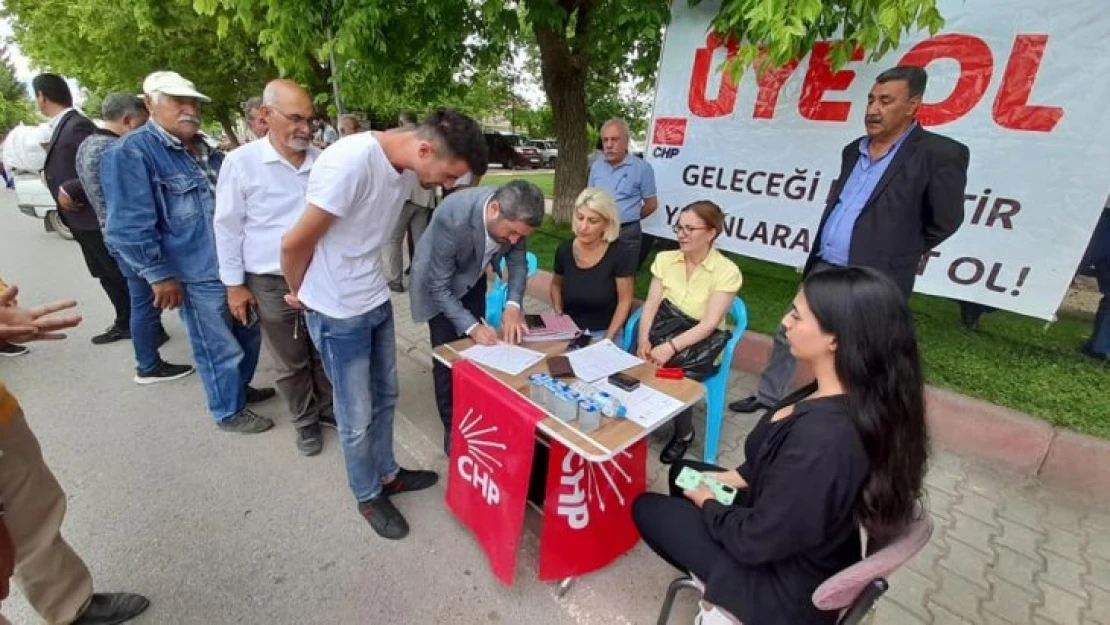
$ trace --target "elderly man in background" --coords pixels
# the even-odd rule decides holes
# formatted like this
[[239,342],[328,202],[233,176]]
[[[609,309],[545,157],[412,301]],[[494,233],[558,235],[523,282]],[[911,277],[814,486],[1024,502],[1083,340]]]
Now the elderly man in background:
[[251,141],[265,137],[268,132],[268,119],[262,114],[262,98],[256,96],[248,99],[244,105],[243,111],[245,120],[252,136],[247,141]]
[[281,270],[281,237],[304,211],[308,177],[321,150],[312,146],[311,119],[313,115],[311,96],[298,84],[288,80],[273,80],[264,88],[262,114],[268,121],[268,136],[229,153],[223,164],[217,186],[214,223],[221,281],[226,286],[229,311],[239,324],[248,324],[253,310],[261,323],[264,340],[277,365],[277,386],[293,416],[298,450],[306,456],[317,455],[322,449],[321,422],[335,425],[332,409],[332,390],[318,353],[304,327],[304,312],[290,307],[283,298],[289,292]]
[[108,208],[106,231],[108,241],[126,263],[153,288],[155,306],[162,309],[179,309],[188,332],[193,356],[204,385],[209,410],[221,430],[249,434],[271,429],[273,421],[248,409],[246,403],[275,395],[274,390],[255,391],[256,398],[249,397],[248,384],[255,372],[261,345],[260,329],[233,319],[227,305],[226,290],[220,279],[213,227],[214,192],[222,157],[200,138],[200,104],[211,100],[196,90],[193,84],[175,72],[161,71],[148,75],[143,84],[152,118],[144,127],[127,134],[106,150],[101,160],[101,178]]
[[346,137],[357,133],[361,131],[361,124],[358,118],[352,114],[345,114],[339,117],[338,128],[340,137]]
[[655,177],[652,166],[628,151],[630,135],[628,124],[623,119],[612,119],[604,123],[601,130],[602,157],[594,160],[590,166],[588,186],[605,189],[614,198],[621,221],[618,243],[641,264],[650,251],[654,238],[649,235],[643,235],[640,221],[655,212],[658,206]]
[[[151,384],[179,379],[192,374],[195,370],[192,366],[168,363],[161,359],[159,348],[169,338],[162,325],[159,312],[154,306],[154,294],[149,284],[119,259],[118,254],[107,247],[126,280],[131,310],[129,330],[136,362],[135,382],[139,384]],[[112,93],[103,100],[102,109],[103,127],[82,142],[77,152],[77,172],[82,193],[94,211],[101,229],[105,224],[107,211],[100,175],[100,165],[104,151],[121,136],[147,123],[149,115],[141,99],[131,93]]]

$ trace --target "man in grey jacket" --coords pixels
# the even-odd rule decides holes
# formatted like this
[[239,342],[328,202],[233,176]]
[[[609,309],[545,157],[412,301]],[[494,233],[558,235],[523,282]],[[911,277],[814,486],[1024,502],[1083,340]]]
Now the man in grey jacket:
[[[450,195],[435,211],[430,224],[418,244],[413,266],[410,291],[412,317],[416,323],[428,322],[432,348],[467,336],[480,344],[492,345],[498,341],[498,334],[484,322],[487,284],[485,270],[492,262],[499,263],[501,257],[507,258],[508,278],[508,297],[502,320],[502,337],[509,342],[520,343],[526,330],[522,308],[527,271],[525,238],[541,224],[544,214],[544,198],[539,188],[529,182],[517,180],[495,190],[484,187],[464,189]],[[452,390],[450,369],[436,361],[433,366],[434,387],[438,409],[444,426],[444,451],[448,452],[452,411]]]

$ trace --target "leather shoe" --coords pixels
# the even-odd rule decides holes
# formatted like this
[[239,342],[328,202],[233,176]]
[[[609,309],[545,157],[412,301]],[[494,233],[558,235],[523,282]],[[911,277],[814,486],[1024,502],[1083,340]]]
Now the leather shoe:
[[103,332],[93,337],[91,342],[96,345],[101,345],[113,343],[122,340],[131,339],[131,334],[129,329],[120,328],[114,325],[109,327]]
[[728,407],[731,411],[743,413],[750,413],[769,408],[767,405],[762,403],[757,396],[752,395],[742,400],[740,400],[730,403]]
[[271,387],[256,388],[249,386],[245,389],[245,403],[249,405],[259,403],[270,399],[276,396],[276,390]]
[[683,458],[694,440],[694,433],[692,430],[687,436],[681,437],[674,435],[660,454],[660,462],[669,465]]
[[313,456],[319,454],[322,449],[322,433],[320,424],[316,423],[297,430],[297,447],[301,454],[307,456]]
[[136,617],[146,610],[150,604],[149,600],[141,595],[129,593],[97,593],[92,595],[88,604],[84,610],[74,623],[74,625],[114,625],[124,623]]

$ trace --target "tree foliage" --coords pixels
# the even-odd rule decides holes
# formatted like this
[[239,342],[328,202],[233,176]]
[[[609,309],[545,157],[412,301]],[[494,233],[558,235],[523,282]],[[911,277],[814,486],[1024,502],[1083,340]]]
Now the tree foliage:
[[0,134],[5,134],[12,128],[21,123],[29,123],[35,121],[36,117],[35,107],[30,99],[27,87],[16,77],[16,71],[9,58],[6,47],[0,45]]
[[[454,79],[458,70],[474,63],[479,57],[494,58],[468,42],[470,36],[483,31],[477,11],[468,0],[410,0],[406,2],[384,2],[380,0],[306,0],[298,3],[285,0],[195,0],[195,8],[207,14],[217,14],[223,9],[230,10],[239,26],[256,35],[263,55],[284,74],[311,85],[321,101],[331,101],[327,86],[337,79],[345,108],[375,111],[395,111],[432,101],[443,101],[464,92]],[[336,59],[334,77],[328,63],[332,52]],[[232,25],[225,21],[222,28],[229,29]]]
[[[835,68],[846,64],[856,47],[865,50],[871,60],[877,60],[898,46],[903,35],[910,30],[926,30],[933,34],[945,24],[935,0],[725,0],[712,23],[713,31],[733,37],[742,43],[729,69],[736,73],[755,63],[762,69],[781,66],[808,53],[817,41],[838,39],[830,54],[830,61]],[[703,0],[689,0],[692,5],[700,4]]]
[[[250,96],[259,94],[265,82],[276,75],[274,67],[261,58],[255,36],[230,23],[226,15],[200,15],[193,8],[190,0],[136,0],[112,3],[95,0],[5,0],[4,15],[12,19],[14,39],[37,66],[74,78],[98,98],[114,91],[138,92],[145,76],[154,71],[174,70],[193,81],[199,90],[212,98],[212,104],[206,107],[206,115],[222,122],[228,131],[241,103]],[[219,37],[216,30],[224,23],[227,37]]]

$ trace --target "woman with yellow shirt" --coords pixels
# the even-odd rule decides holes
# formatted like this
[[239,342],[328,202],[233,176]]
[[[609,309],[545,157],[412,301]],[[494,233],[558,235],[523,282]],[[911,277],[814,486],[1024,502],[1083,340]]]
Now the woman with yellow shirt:
[[[661,366],[673,360],[675,356],[709,338],[716,330],[725,328],[727,314],[742,283],[741,272],[735,264],[714,248],[713,243],[722,231],[723,213],[719,206],[703,199],[682,208],[674,229],[680,250],[658,253],[651,267],[653,277],[638,329],[637,356]],[[687,330],[655,345],[648,338],[664,299],[698,322]],[[660,456],[661,463],[670,464],[682,458],[693,441],[692,409],[688,409],[676,416],[674,434]]]

